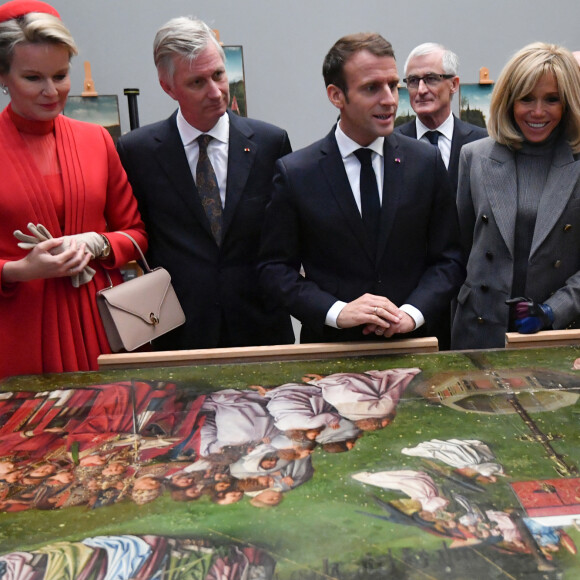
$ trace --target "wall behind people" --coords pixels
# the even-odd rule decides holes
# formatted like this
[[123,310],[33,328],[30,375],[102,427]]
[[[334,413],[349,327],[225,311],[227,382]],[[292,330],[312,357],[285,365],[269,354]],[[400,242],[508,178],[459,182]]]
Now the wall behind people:
[[[152,42],[156,30],[170,18],[183,15],[197,16],[218,30],[224,44],[243,45],[249,116],[274,123],[287,129],[294,148],[303,147],[329,131],[337,112],[328,104],[321,73],[322,59],[336,39],[345,34],[362,31],[377,31],[393,43],[401,77],[405,58],[415,45],[428,41],[443,42],[459,55],[461,82],[478,82],[480,66],[489,67],[491,79],[495,79],[510,56],[525,44],[538,40],[559,43],[573,50],[579,48],[577,28],[580,17],[580,3],[576,0],[561,0],[550,6],[542,0],[493,0],[461,3],[454,0],[416,0],[410,3],[397,3],[380,0],[295,0],[286,3],[261,0],[165,0],[51,0],[77,40],[81,54],[73,61],[71,94],[81,94],[84,76],[83,61],[91,61],[93,79],[100,94],[117,94],[119,98],[122,130],[129,131],[128,107],[123,88],[139,87],[138,107],[141,125],[167,117],[176,105],[160,88],[152,58]],[[9,100],[0,93],[0,106],[5,106]]]

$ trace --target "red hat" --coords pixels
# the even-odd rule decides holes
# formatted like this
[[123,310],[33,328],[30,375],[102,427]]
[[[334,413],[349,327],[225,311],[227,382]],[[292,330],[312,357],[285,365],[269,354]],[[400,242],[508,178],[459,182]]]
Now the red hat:
[[0,22],[4,22],[16,18],[23,16],[30,13],[43,13],[50,14],[60,19],[60,16],[56,9],[44,2],[37,0],[12,0],[0,6]]

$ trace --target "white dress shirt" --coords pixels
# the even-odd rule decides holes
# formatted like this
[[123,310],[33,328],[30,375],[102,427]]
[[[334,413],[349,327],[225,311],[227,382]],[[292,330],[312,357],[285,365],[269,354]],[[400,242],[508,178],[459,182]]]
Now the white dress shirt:
[[[225,209],[226,197],[227,171],[228,159],[229,135],[229,118],[227,113],[224,113],[213,128],[205,133],[214,137],[208,146],[208,156],[215,172],[218,183],[222,205]],[[185,119],[180,108],[177,114],[176,121],[177,127],[179,132],[194,181],[196,178],[196,170],[199,154],[199,147],[197,139],[200,135],[205,134],[189,124]]]
[[[439,131],[440,135],[437,144],[446,167],[447,169],[449,165],[454,125],[454,118],[452,113],[450,113],[449,117],[438,127],[435,130]],[[430,144],[430,142],[425,134],[432,130],[427,127],[420,121],[419,117],[416,117],[416,125],[417,139],[418,139]]]
[[[338,146],[340,152],[355,201],[362,217],[361,205],[360,176],[361,164],[354,152],[362,147],[343,132],[338,123],[335,133]],[[381,205],[382,201],[384,174],[383,153],[384,137],[379,137],[366,147],[372,151],[372,165],[377,179],[377,183]]]

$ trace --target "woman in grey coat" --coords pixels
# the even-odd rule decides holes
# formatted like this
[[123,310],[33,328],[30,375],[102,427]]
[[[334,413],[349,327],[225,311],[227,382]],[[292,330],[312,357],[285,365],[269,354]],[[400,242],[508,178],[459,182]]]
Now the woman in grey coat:
[[468,259],[466,280],[459,293],[452,331],[452,349],[469,349],[504,347],[506,330],[532,333],[544,329],[563,329],[575,324],[580,317],[580,112],[580,69],[572,54],[562,47],[541,43],[534,43],[517,52],[506,65],[494,89],[491,102],[488,129],[490,137],[464,146],[461,153],[457,202],[463,240]]

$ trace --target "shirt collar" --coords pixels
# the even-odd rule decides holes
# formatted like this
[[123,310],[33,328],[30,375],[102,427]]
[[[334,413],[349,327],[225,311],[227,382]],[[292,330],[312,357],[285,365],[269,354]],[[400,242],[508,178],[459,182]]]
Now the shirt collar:
[[177,128],[181,138],[184,147],[190,145],[202,134],[210,134],[213,138],[226,144],[229,142],[229,117],[226,111],[210,131],[203,132],[198,130],[187,122],[179,108],[176,119]]
[[[454,126],[454,120],[453,115],[451,112],[449,116],[439,127],[435,128],[451,142],[453,134]],[[421,139],[424,134],[432,130],[427,127],[420,121],[419,117],[416,117],[416,123],[417,139]]]
[[[354,153],[357,150],[362,146],[353,140],[344,133],[340,127],[340,122],[336,126],[335,135],[339,150],[343,159]],[[366,147],[381,156],[383,155],[384,137],[378,137],[373,142]]]

